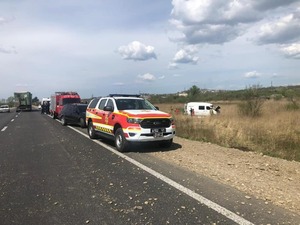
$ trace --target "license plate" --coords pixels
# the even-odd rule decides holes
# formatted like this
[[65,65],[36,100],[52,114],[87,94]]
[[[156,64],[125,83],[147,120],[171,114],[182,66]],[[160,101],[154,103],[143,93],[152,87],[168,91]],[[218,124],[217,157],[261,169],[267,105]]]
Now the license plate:
[[163,137],[163,133],[165,129],[157,128],[155,128],[151,130],[151,133],[153,133],[153,136],[156,137]]

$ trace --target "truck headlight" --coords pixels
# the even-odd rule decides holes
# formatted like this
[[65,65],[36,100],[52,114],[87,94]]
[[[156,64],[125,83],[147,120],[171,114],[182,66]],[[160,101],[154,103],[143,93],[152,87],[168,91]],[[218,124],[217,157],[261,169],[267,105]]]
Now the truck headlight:
[[142,119],[138,118],[127,118],[127,122],[129,123],[136,124],[140,124],[142,121]]

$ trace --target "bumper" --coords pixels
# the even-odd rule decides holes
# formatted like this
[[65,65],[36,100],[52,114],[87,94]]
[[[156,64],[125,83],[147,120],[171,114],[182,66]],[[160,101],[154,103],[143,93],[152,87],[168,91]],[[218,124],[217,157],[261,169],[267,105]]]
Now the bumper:
[[8,109],[3,109],[5,110],[0,110],[0,113],[7,113],[11,111]]
[[166,128],[160,129],[146,129],[140,128],[142,129],[130,128],[130,127],[126,129],[123,129],[124,134],[127,141],[136,142],[143,142],[160,141],[169,140],[175,137],[175,128],[173,127]]

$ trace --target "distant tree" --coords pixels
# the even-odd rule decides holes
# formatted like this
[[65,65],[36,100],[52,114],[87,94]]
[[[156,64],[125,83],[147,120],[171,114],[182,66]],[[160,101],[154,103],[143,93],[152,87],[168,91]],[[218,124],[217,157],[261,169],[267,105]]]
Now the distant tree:
[[6,101],[10,107],[13,107],[14,105],[14,98],[15,97],[12,96],[8,97]]
[[195,85],[194,85],[189,89],[187,91],[189,100],[191,101],[196,100],[197,96],[199,96],[200,92],[200,88],[199,88]]
[[35,106],[36,105],[40,102],[39,101],[38,97],[34,97],[32,100],[32,102]]
[[[241,100],[245,102],[250,99],[253,101],[248,103],[255,108],[253,104],[255,99],[257,100],[256,105],[263,103],[265,99],[274,98],[275,95],[279,99],[283,97],[290,101],[288,105],[292,106],[292,101],[297,101],[300,110],[299,98],[300,100],[300,85],[295,86],[279,87],[269,87],[265,88],[258,85],[251,86],[251,87],[240,90],[221,90],[217,91],[201,90],[195,85],[189,89],[185,91],[188,94],[187,97],[183,96],[178,97],[178,93],[172,94],[150,94],[149,100],[153,103],[157,104],[164,103],[185,103],[189,101],[221,101],[223,100],[228,101]],[[293,91],[286,91],[290,89]]]

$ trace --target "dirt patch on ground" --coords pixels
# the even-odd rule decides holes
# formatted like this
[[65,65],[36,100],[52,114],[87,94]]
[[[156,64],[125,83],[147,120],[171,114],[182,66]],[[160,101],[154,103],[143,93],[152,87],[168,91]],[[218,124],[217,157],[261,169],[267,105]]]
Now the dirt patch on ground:
[[281,160],[283,159],[274,158],[251,152],[244,152],[237,149],[221,147],[217,145],[184,139],[177,137],[173,141],[183,147],[175,151],[156,152],[150,153],[168,162],[173,163],[197,173],[205,175],[221,182],[232,186],[240,190],[264,200],[267,205],[270,202],[283,207],[299,214],[300,210],[300,162]]

